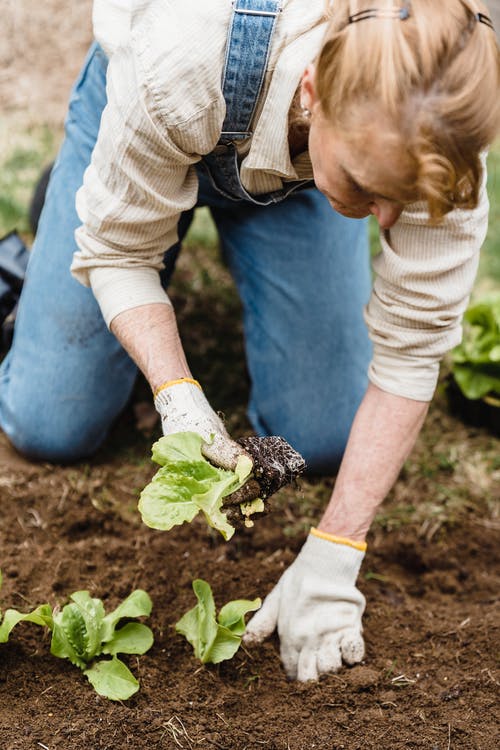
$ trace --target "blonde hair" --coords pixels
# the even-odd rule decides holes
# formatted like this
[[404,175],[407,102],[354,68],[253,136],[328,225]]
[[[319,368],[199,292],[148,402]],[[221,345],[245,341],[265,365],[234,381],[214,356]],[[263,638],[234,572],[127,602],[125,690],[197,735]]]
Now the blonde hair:
[[316,65],[316,89],[322,112],[332,124],[347,133],[360,133],[363,117],[371,106],[393,126],[415,167],[416,181],[414,187],[428,203],[431,219],[437,221],[452,208],[471,208],[476,206],[482,177],[480,153],[491,145],[500,130],[500,62],[498,45],[494,30],[476,20],[477,12],[488,13],[483,4],[469,0],[412,0],[408,20],[380,17],[349,24],[351,14],[376,7],[381,10],[399,7],[397,0],[335,0],[328,13],[329,25]]

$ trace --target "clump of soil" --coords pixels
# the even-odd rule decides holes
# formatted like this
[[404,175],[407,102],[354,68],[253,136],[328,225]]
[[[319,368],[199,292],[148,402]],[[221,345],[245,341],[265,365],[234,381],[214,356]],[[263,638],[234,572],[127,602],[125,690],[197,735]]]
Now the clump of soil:
[[261,503],[262,509],[251,508],[251,512],[245,512],[242,505],[250,502],[258,498],[262,501],[266,501],[281,488],[293,482],[305,471],[306,463],[302,456],[285,440],[279,436],[260,437],[254,436],[241,437],[238,441],[250,456],[253,462],[253,470],[252,477],[240,488],[224,498],[223,505],[228,520],[236,529],[245,526],[251,528],[255,520],[270,510],[269,502]]
[[305,459],[280,436],[261,437],[249,436],[240,438],[238,442],[245,448],[252,458],[254,466],[254,473],[260,488],[260,497],[265,500],[283,487],[297,479],[306,469]]

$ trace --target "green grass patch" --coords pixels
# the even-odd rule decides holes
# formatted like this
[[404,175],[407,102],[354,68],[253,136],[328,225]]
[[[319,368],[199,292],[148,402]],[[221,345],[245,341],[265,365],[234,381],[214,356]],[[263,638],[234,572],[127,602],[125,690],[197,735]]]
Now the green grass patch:
[[218,236],[217,229],[207,206],[195,210],[194,218],[185,239],[186,246],[200,246],[214,249],[218,244]]
[[487,186],[490,203],[489,224],[487,236],[482,249],[478,278],[478,289],[487,285],[491,288],[499,289],[500,279],[500,142],[490,152],[488,159],[488,181]]
[[22,128],[17,121],[5,118],[0,123],[0,237],[15,229],[22,234],[30,234],[28,214],[31,197],[43,168],[55,157],[61,134],[45,125]]

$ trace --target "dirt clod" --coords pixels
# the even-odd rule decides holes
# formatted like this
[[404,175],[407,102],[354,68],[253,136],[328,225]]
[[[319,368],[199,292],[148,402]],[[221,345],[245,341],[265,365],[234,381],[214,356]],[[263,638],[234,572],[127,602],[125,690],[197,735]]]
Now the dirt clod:
[[348,670],[344,673],[343,678],[353,689],[361,691],[362,690],[367,690],[375,685],[379,682],[380,676],[379,672],[371,668],[364,666],[357,666]]
[[305,471],[306,465],[302,456],[290,446],[288,442],[279,436],[261,437],[250,436],[240,438],[238,442],[246,449],[253,459],[255,477],[260,486],[262,499],[266,499],[275,493],[281,488],[292,482]]

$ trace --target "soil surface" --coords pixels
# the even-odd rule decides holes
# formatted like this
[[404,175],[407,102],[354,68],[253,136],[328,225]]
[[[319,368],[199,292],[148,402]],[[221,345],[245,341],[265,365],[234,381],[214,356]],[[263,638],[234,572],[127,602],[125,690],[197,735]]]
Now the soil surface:
[[[199,576],[211,583],[218,606],[233,598],[265,596],[292,560],[329,497],[334,477],[302,478],[297,486],[281,489],[273,502],[273,511],[227,543],[199,521],[165,533],[142,526],[136,507],[138,494],[156,470],[149,460],[151,442],[159,434],[157,425],[148,425],[148,391],[140,381],[132,402],[105,447],[93,460],[69,467],[30,463],[15,453],[0,434],[0,564],[4,577],[0,607],[27,611],[43,601],[62,606],[73,591],[87,589],[110,609],[135,588],[145,588],[155,604],[148,622],[155,634],[154,646],[144,657],[128,657],[128,665],[141,681],[141,690],[127,703],[113,703],[96,695],[78,668],[49,654],[49,636],[32,624],[18,624],[8,644],[0,646],[0,750],[163,749],[320,750],[496,750],[500,746],[498,704],[498,543],[500,491],[499,441],[483,430],[465,426],[449,413],[445,397],[439,392],[418,444],[372,530],[359,584],[368,601],[364,621],[367,652],[364,663],[307,685],[288,681],[282,671],[276,635],[262,646],[239,650],[234,659],[216,667],[199,665],[186,641],[174,632],[174,624],[195,602],[190,581]],[[3,107],[26,111],[26,118],[61,124],[66,97],[90,37],[90,0],[68,6],[60,0],[7,0],[1,14],[5,30],[0,48],[0,98]],[[241,339],[238,302],[223,266],[205,250],[194,248],[181,255],[173,296],[190,364],[215,408],[225,410],[228,427],[235,437],[250,433],[244,414],[248,388]]]
[[[364,663],[307,685],[288,681],[281,667],[276,635],[261,646],[240,650],[232,660],[216,666],[200,666],[186,641],[174,632],[174,624],[195,602],[190,582],[199,576],[211,583],[218,607],[230,599],[265,596],[299,550],[309,525],[317,519],[329,496],[333,477],[306,478],[274,495],[273,511],[227,543],[200,520],[165,533],[143,526],[136,508],[138,493],[156,471],[148,456],[159,427],[144,427],[145,384],[139,381],[133,400],[107,444],[92,461],[68,467],[29,463],[14,452],[0,435],[1,559],[4,581],[0,605],[25,611],[45,601],[62,606],[73,591],[85,588],[112,608],[135,587],[147,589],[155,605],[148,621],[155,633],[155,645],[144,657],[128,657],[129,666],[141,680],[141,690],[125,704],[113,703],[96,695],[78,668],[49,654],[49,637],[28,622],[17,625],[8,644],[0,647],[0,737],[2,750],[107,748],[193,748],[295,750],[326,748],[333,750],[425,748],[429,750],[495,750],[499,747],[498,696],[499,677],[494,646],[498,646],[498,510],[500,494],[499,441],[484,431],[467,427],[449,414],[446,400],[439,393],[417,446],[372,530],[359,584],[368,601],[364,621],[367,652]],[[225,406],[233,435],[250,434],[244,415],[247,385],[237,302],[226,271],[205,249],[189,248],[181,255],[173,297],[189,358],[216,408]]]
[[271,750],[417,748],[493,750],[498,748],[498,675],[495,652],[498,645],[497,572],[498,531],[474,517],[427,537],[412,525],[389,531],[376,526],[359,581],[369,605],[364,619],[367,654],[363,664],[307,685],[287,681],[280,664],[277,639],[237,653],[234,659],[216,667],[199,665],[187,643],[173,631],[174,622],[195,603],[190,581],[201,576],[211,583],[219,607],[229,599],[265,595],[300,548],[304,534],[286,535],[287,527],[299,525],[301,494],[326,490],[326,480],[304,481],[305,486],[280,492],[280,510],[261,520],[251,532],[240,533],[228,543],[210,533],[202,522],[163,533],[143,527],[135,509],[137,492],[151,476],[151,468],[139,446],[133,451],[74,467],[32,465],[14,454],[3,439],[0,454],[2,513],[0,539],[4,584],[1,603],[27,611],[39,603],[64,604],[71,591],[86,589],[112,607],[136,587],[147,589],[155,605],[149,623],[155,632],[155,644],[147,655],[127,661],[142,683],[139,693],[125,704],[112,703],[96,695],[78,669],[49,655],[49,637],[27,622],[16,627],[9,643],[0,647],[0,734],[2,750],[107,748],[267,748]]

